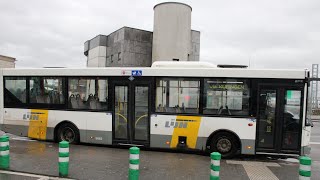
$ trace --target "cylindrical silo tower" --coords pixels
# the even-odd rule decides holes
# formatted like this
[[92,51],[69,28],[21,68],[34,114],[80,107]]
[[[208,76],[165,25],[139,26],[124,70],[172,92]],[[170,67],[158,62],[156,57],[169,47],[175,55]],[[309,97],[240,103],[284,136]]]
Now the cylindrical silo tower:
[[154,25],[153,36],[152,59],[153,62],[158,61],[170,61],[174,60],[179,61],[188,61],[188,57],[190,52],[191,32],[191,13],[192,9],[189,5],[181,3],[175,2],[164,2],[154,6]]

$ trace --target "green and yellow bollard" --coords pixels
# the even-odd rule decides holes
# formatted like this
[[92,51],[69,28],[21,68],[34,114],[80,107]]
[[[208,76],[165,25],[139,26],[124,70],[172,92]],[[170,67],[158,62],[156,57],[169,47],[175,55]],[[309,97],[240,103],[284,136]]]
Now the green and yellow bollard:
[[219,180],[220,178],[219,171],[220,173],[220,166],[221,154],[218,152],[213,152],[210,154],[211,160],[211,167],[210,180]]
[[301,156],[299,160],[300,164],[299,169],[299,180],[310,180],[311,176],[311,167],[312,161],[310,157],[305,156]]
[[61,141],[59,144],[59,176],[62,177],[66,177],[68,176],[69,168],[69,142],[65,141]]
[[129,159],[129,180],[138,180],[139,178],[139,162],[140,164],[139,157],[140,149],[137,147],[131,147],[129,150],[130,154]]
[[4,135],[0,137],[0,169],[8,169],[10,164],[10,160],[9,147],[9,137]]

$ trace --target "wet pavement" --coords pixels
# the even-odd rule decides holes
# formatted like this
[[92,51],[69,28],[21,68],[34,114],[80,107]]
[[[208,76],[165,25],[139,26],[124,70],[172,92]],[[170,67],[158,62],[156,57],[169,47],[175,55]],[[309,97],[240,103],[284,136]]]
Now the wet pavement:
[[68,178],[64,178],[54,177],[39,175],[27,173],[17,172],[10,171],[6,171],[0,170],[0,179],[3,180],[71,180]]
[[[129,154],[128,149],[112,147],[87,145],[71,145],[70,150],[70,161],[69,178],[78,179],[128,179],[128,160]],[[11,137],[10,144],[10,152],[11,158],[10,171],[32,173],[31,175],[17,174],[9,174],[5,171],[0,171],[0,180],[13,179],[54,179],[58,174],[58,144],[50,142],[34,141],[25,138]],[[163,152],[148,150],[142,150],[140,154],[140,179],[151,179],[155,180],[159,179],[163,180],[168,179],[209,179],[210,169],[210,159],[208,154],[192,154],[172,152]],[[233,159],[221,161],[221,171],[220,173],[221,179],[233,180],[234,179],[246,180],[266,176],[266,179],[284,179],[293,180],[298,179],[298,172],[299,164],[297,159],[290,158],[288,159],[273,159],[263,156],[260,157],[246,156]],[[312,180],[320,179],[320,122],[314,122],[315,127],[312,130],[312,151],[311,156],[313,160],[312,173]]]
[[314,126],[312,129],[311,138],[311,152],[310,157],[311,157],[313,161],[312,170],[312,179],[319,180],[320,178],[320,120],[318,120],[313,122]]

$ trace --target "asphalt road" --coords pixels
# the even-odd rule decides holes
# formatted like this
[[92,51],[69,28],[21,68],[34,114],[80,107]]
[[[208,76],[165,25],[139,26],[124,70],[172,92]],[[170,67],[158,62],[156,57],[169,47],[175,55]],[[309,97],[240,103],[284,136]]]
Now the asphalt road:
[[[312,145],[320,145],[320,120],[318,121],[313,122],[314,126],[312,127],[311,140]],[[318,157],[320,158],[319,155]]]
[[[38,179],[57,179],[58,171],[58,144],[50,142],[34,141],[29,141],[28,139],[16,137],[11,137],[10,146],[11,161],[10,168],[11,171],[0,171],[0,180],[21,179],[25,179],[29,180]],[[80,179],[128,179],[128,149],[102,146],[82,145],[72,145],[70,148],[70,161],[69,178]],[[140,179],[151,179],[155,180],[176,179],[209,179],[210,169],[210,159],[207,155],[203,155],[169,152],[162,152],[146,150],[142,150],[140,156]],[[244,180],[251,179],[284,179],[293,180],[298,179],[298,171],[299,165],[297,159],[272,159],[264,156],[260,157],[249,157],[239,157],[234,159],[221,161],[221,179],[231,180],[236,179]],[[311,156],[313,160],[312,173],[312,179],[316,180],[320,179],[320,123],[315,121],[311,136],[312,146]],[[32,174],[21,174],[15,172],[26,172]]]
[[[315,177],[317,177],[317,179],[320,179],[320,121],[317,121],[313,123],[314,125],[313,129],[312,127],[311,140],[311,152],[310,157],[311,157],[313,161],[312,172]],[[315,179],[314,177],[313,179]]]
[[[128,150],[123,148],[105,147],[82,145],[72,145],[70,148],[70,162],[69,177],[77,179],[127,179],[128,169]],[[155,180],[176,179],[208,179],[210,172],[210,158],[206,155],[202,155],[179,153],[151,151],[146,151],[142,150],[140,156],[141,163],[140,166],[140,179],[151,179]],[[49,176],[58,176],[58,145],[54,143],[34,141],[25,141],[11,140],[11,162],[10,169],[14,171],[25,172]],[[251,157],[247,158],[241,158],[221,161],[221,179],[234,179],[247,180],[250,172],[252,177],[257,173],[259,177],[263,176],[268,177],[273,176],[279,179],[298,179],[298,165],[296,162],[272,160],[268,159],[257,159]]]

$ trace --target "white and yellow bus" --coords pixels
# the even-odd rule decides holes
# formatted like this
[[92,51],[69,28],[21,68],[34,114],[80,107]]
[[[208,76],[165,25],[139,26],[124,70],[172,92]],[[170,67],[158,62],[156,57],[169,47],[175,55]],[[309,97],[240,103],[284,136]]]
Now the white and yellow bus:
[[92,68],[77,69],[63,68],[19,69],[0,69],[0,124],[3,131],[21,136],[26,136],[34,139],[59,141],[64,140],[74,143],[87,143],[111,145],[133,145],[154,148],[219,151],[224,157],[230,157],[236,154],[262,154],[295,155],[306,154],[310,149],[309,145],[311,128],[310,123],[306,117],[308,80],[309,72],[305,70],[262,70],[239,68],[219,68],[200,62],[186,63],[188,62],[166,63],[155,63],[152,67]]

